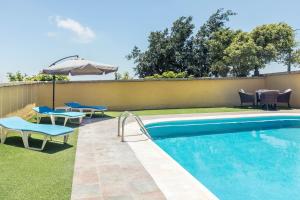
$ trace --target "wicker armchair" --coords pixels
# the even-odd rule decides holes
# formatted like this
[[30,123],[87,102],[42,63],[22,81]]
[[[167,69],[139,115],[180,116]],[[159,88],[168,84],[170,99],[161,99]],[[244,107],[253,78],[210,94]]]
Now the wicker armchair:
[[277,101],[279,103],[287,103],[289,108],[291,107],[290,104],[290,98],[292,91],[292,89],[288,89],[284,91],[279,93]]
[[260,102],[262,106],[266,106],[267,108],[268,110],[269,108],[269,106],[274,106],[275,109],[277,105],[277,101],[279,93],[278,91],[274,91],[270,90],[271,91],[266,91],[262,93],[261,92],[260,98]]
[[254,107],[255,105],[255,98],[254,94],[245,92],[242,88],[238,93],[239,93],[241,104],[242,107],[244,103],[251,103]]

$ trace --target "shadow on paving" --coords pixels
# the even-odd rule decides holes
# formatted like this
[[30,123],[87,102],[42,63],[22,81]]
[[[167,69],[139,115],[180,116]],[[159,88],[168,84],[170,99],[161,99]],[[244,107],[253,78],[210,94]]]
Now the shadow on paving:
[[[72,123],[68,122],[66,126],[73,128],[78,128],[87,124],[89,124],[101,121],[109,120],[114,118],[114,117],[107,115],[98,114],[94,114],[92,118],[88,117],[83,118],[83,120],[82,124]],[[40,122],[42,124],[51,124],[51,122],[50,118],[46,117],[43,117]],[[56,121],[56,125],[60,125],[63,126],[64,122],[64,118],[57,118]],[[30,120],[32,123],[36,123],[36,117],[34,117]]]

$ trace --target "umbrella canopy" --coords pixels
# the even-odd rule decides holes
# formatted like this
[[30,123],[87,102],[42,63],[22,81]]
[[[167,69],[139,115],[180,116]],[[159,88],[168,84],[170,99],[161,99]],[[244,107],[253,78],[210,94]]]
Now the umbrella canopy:
[[95,62],[79,58],[74,59],[66,60],[65,61],[57,63],[48,68],[42,70],[44,71],[41,71],[45,74],[58,75],[70,75],[74,76],[79,75],[98,75],[107,74],[112,72],[116,72],[118,69],[117,67],[110,65],[97,63]]
[[98,75],[107,74],[112,72],[116,72],[119,68],[111,65],[103,64],[102,64],[87,60],[81,58],[77,55],[74,56],[69,56],[58,60],[52,64],[47,68],[42,70],[42,73],[47,74],[53,75],[53,93],[52,104],[52,108],[55,109],[55,75],[70,75],[74,76],[79,75]]

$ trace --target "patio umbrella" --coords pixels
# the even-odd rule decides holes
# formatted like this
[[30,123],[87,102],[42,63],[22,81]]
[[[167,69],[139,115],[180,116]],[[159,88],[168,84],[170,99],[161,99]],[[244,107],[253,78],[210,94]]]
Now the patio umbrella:
[[70,75],[74,76],[81,75],[100,75],[115,72],[119,69],[118,68],[112,65],[102,64],[80,58],[78,55],[74,55],[76,56],[69,56],[58,60],[52,64],[47,68],[42,70],[42,73],[47,74],[53,75],[53,95],[52,104],[53,110],[55,107],[55,82],[56,80],[55,75]]

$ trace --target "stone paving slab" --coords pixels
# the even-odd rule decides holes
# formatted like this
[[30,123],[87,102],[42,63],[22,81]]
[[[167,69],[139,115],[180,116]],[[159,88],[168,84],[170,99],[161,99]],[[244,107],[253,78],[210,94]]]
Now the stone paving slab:
[[152,178],[137,159],[128,144],[120,142],[120,138],[117,135],[117,119],[99,119],[86,119],[83,125],[79,129],[78,141],[75,162],[71,200],[76,200],[155,200],[161,200],[166,199],[155,183]]

